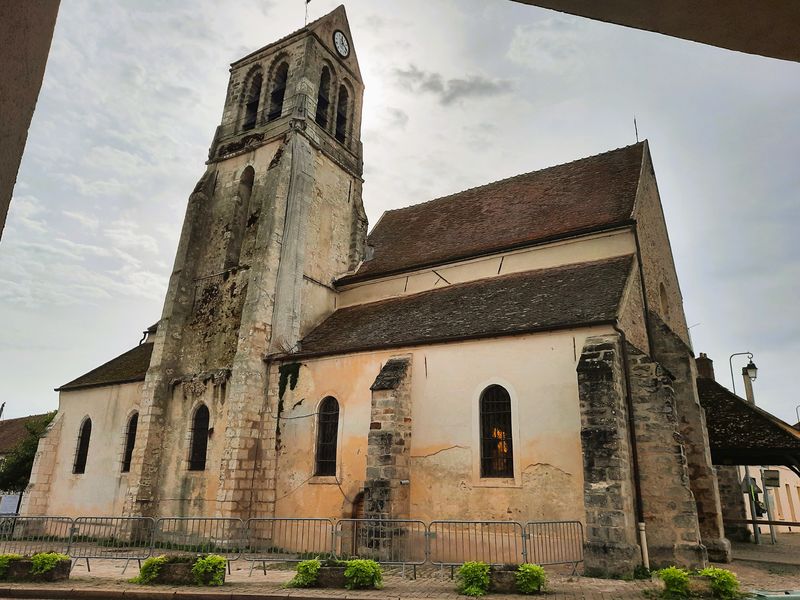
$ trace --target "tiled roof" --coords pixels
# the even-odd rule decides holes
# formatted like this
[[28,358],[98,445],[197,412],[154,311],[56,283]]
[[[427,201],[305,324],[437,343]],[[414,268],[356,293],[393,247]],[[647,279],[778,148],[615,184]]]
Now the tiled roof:
[[451,340],[501,336],[615,320],[620,299],[632,265],[632,256],[626,256],[601,261],[513,274],[453,285],[417,294],[338,309],[301,341],[301,355],[335,354],[356,351],[434,343]]
[[30,434],[24,426],[28,423],[46,416],[46,414],[40,414],[17,418],[4,420],[0,420],[0,454],[5,454],[9,452]]
[[98,386],[131,382],[144,380],[146,372],[148,368],[153,347],[153,343],[143,343],[72,381],[61,386],[55,391],[65,391]]
[[385,212],[368,237],[368,245],[374,249],[373,257],[362,264],[356,273],[342,278],[338,283],[342,284],[528,245],[573,234],[624,223],[631,219],[646,141],[635,145],[488,184],[424,203]]
[[715,464],[785,464],[786,456],[793,456],[795,461],[800,462],[800,433],[791,426],[764,410],[747,402],[713,380],[705,378],[697,378],[697,384],[700,401],[705,410],[710,446]]

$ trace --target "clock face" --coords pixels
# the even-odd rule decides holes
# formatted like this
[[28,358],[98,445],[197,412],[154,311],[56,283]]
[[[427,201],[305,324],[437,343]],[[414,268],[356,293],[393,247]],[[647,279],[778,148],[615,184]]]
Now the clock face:
[[349,45],[348,41],[346,37],[342,31],[336,30],[333,37],[335,47],[338,53],[343,57],[347,57],[349,53]]

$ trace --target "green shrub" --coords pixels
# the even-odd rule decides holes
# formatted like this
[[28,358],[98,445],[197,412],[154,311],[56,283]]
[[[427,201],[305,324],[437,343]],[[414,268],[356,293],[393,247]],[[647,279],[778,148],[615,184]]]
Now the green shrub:
[[541,592],[544,588],[546,581],[546,574],[544,568],[538,565],[525,563],[519,566],[516,575],[516,581],[517,591],[523,594],[531,594]]
[[163,564],[168,563],[168,557],[166,556],[149,557],[142,563],[139,575],[131,580],[131,582],[146,585],[152,583],[158,575]]
[[317,559],[301,561],[297,566],[295,576],[286,585],[293,588],[305,588],[315,586],[317,582],[318,573],[322,563]]
[[382,586],[382,570],[379,564],[372,560],[355,559],[347,561],[344,575],[347,589],[380,589]]
[[43,574],[53,570],[59,562],[66,560],[69,561],[70,557],[61,553],[50,552],[46,553],[40,553],[34,554],[31,558],[32,563],[30,573],[34,575]]
[[644,580],[651,579],[651,573],[650,569],[642,564],[638,564],[634,569],[633,574],[633,580]]
[[732,600],[740,596],[739,582],[735,574],[729,570],[713,567],[709,567],[699,571],[699,576],[710,578],[713,597],[725,600]]
[[458,582],[457,591],[462,594],[470,596],[484,596],[488,591],[490,579],[489,578],[490,566],[483,562],[466,562],[459,568],[458,575]]
[[2,554],[0,557],[0,580],[5,578],[8,568],[10,562],[21,559],[23,556],[16,554]]
[[689,597],[689,575],[686,570],[672,566],[658,571],[656,575],[663,581],[665,585],[664,597],[669,598],[685,598]]
[[211,554],[212,555],[201,556],[197,558],[192,567],[191,571],[195,581],[198,585],[213,586],[220,586],[224,584],[225,574],[227,563],[226,559],[222,556]]

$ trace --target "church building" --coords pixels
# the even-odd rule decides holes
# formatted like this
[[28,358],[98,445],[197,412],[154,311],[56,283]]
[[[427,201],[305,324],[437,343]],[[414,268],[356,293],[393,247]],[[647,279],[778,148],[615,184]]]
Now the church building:
[[222,119],[214,135],[204,173],[191,193],[161,317],[135,348],[59,388],[60,409],[40,447],[22,510],[24,514],[161,516],[391,518],[528,521],[577,520],[583,524],[586,569],[621,574],[641,564],[644,544],[652,564],[704,565],[708,559],[730,560],[730,546],[723,533],[719,490],[696,384],[697,372],[650,152],[647,141],[384,213],[368,235],[362,193],[361,111],[364,85],[343,6],[323,18],[233,63]]

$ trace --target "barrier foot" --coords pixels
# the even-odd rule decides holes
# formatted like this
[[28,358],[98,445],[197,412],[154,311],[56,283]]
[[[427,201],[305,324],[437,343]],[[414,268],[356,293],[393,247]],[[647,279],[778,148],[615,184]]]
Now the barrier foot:
[[124,564],[122,570],[122,575],[124,575],[130,561],[130,559],[127,559]]
[[230,576],[231,573],[230,560],[227,560],[226,558],[227,571]]
[[87,556],[86,560],[87,572],[91,572],[90,564],[89,559]]

